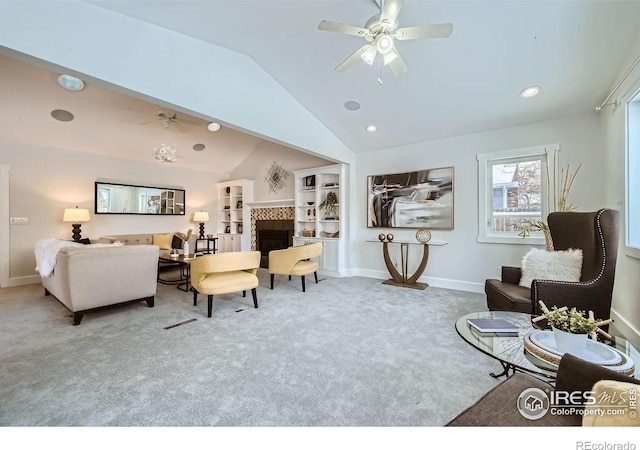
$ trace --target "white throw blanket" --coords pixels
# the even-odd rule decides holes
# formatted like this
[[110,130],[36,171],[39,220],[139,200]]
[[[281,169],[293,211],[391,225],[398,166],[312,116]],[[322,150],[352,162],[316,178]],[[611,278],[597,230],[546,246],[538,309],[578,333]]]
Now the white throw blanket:
[[103,244],[101,243],[85,245],[80,243],[56,239],[44,239],[38,241],[35,247],[36,269],[42,277],[46,278],[50,277],[54,270],[58,251],[62,248],[67,247],[104,247],[119,246],[123,245],[120,241],[112,244]]

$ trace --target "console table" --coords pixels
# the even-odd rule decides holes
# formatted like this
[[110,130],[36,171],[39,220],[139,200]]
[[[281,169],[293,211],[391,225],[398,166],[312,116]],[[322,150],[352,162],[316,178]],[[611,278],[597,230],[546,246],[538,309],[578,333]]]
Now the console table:
[[[430,245],[439,246],[447,245],[447,242],[441,241],[431,241],[424,243],[413,241],[380,241],[368,240],[365,242],[374,242],[383,244],[383,255],[385,264],[392,278],[384,281],[383,284],[424,290],[429,284],[417,281],[424,271],[428,262],[429,250]],[[408,271],[408,250],[410,245],[416,245],[423,246],[423,250],[422,259],[414,274],[409,276]],[[389,254],[388,244],[400,244],[401,260],[401,273],[393,264]]]

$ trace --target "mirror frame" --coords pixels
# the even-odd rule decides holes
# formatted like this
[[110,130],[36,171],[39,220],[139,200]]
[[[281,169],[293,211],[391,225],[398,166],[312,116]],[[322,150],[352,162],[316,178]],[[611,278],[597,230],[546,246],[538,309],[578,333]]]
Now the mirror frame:
[[[186,205],[186,190],[178,188],[138,185],[118,183],[102,181],[95,181],[94,198],[94,214],[101,214],[124,215],[139,215],[162,216],[174,216],[185,215]],[[181,212],[166,213],[140,212],[132,212],[98,211],[99,197],[99,190],[105,186],[113,186],[148,189],[154,189],[160,191],[167,191],[182,192],[182,194],[184,201]]]

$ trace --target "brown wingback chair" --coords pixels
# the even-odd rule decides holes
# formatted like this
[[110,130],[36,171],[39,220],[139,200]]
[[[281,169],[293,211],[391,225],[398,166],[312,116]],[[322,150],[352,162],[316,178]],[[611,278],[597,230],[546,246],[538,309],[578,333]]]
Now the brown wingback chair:
[[555,250],[582,249],[583,259],[580,282],[570,282],[534,279],[529,289],[518,285],[521,277],[521,267],[502,266],[502,280],[488,279],[485,283],[485,292],[487,296],[487,305],[490,311],[514,311],[540,315],[539,300],[543,301],[547,307],[558,306],[576,307],[578,310],[593,311],[596,318],[604,320],[610,318],[610,312],[617,254],[619,233],[619,212],[611,209],[601,209],[594,212],[555,212],[548,215],[548,223]]

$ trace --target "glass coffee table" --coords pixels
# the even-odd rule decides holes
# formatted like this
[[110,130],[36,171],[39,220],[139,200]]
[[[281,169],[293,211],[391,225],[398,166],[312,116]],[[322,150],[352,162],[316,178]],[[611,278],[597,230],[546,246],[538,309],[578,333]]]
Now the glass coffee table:
[[[555,380],[557,370],[557,366],[535,357],[525,350],[523,338],[530,332],[539,329],[534,327],[531,321],[533,316],[523,313],[499,311],[489,311],[471,313],[461,317],[456,321],[455,328],[459,335],[468,343],[482,352],[498,360],[503,368],[501,373],[489,373],[492,377],[496,378],[509,375],[517,371],[526,372],[550,380]],[[497,318],[506,320],[516,325],[519,331],[517,336],[513,335],[502,336],[497,334],[480,334],[467,324],[467,320],[472,318]],[[640,355],[633,345],[623,338],[615,335],[613,341],[605,343],[615,348],[632,360],[636,369],[634,377],[639,378]],[[609,334],[615,334],[614,330],[610,329]]]

